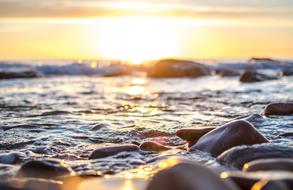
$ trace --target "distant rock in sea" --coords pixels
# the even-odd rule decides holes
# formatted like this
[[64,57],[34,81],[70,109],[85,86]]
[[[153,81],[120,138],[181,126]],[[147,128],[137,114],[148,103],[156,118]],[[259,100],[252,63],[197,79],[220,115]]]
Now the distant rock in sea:
[[277,77],[266,75],[253,70],[247,70],[243,72],[240,76],[240,82],[246,83],[261,82],[261,81],[274,80],[278,79]]
[[10,79],[25,78],[36,78],[41,77],[41,74],[35,71],[0,71],[0,80],[6,79]]
[[191,61],[184,60],[168,59],[163,59],[165,60],[160,60],[155,63],[148,69],[147,70],[147,76],[153,78],[166,78],[187,77],[194,77],[192,78],[209,75],[210,71],[209,70],[205,65]]

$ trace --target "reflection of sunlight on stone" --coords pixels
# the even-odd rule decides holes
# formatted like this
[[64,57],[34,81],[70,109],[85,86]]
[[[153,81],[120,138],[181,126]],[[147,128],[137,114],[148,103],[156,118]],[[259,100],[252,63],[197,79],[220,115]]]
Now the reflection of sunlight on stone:
[[140,86],[131,86],[127,91],[128,94],[134,96],[136,96],[141,95],[145,93],[145,88]]

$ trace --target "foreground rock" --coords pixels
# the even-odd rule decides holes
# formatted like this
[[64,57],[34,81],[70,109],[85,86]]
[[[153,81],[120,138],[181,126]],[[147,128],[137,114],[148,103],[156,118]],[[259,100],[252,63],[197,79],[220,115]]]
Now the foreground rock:
[[243,165],[254,160],[260,159],[279,158],[284,158],[293,159],[293,147],[273,144],[259,144],[261,145],[245,146],[241,146],[232,148],[217,157],[217,161],[224,165],[228,166],[233,168],[242,169]]
[[127,144],[125,145],[119,145],[107,147],[99,148],[93,151],[89,157],[89,159],[95,159],[102,158],[110,156],[112,156],[121,152],[124,152],[139,151],[139,147],[136,145],[131,144]]
[[54,178],[62,176],[71,175],[73,172],[71,168],[67,166],[64,162],[60,162],[55,160],[31,160],[33,161],[28,161],[26,162],[22,165],[17,173],[17,177],[25,177],[44,178]]
[[243,170],[248,172],[255,171],[266,171],[279,170],[293,172],[293,159],[282,158],[284,159],[278,158],[280,159],[260,159],[246,163],[244,164],[243,169]]
[[24,179],[13,179],[6,181],[4,181],[0,182],[0,189],[3,190],[61,190],[62,188],[62,183],[58,181],[53,180],[49,180],[32,178],[28,178]]
[[148,185],[146,190],[201,190],[238,190],[237,186],[229,180],[224,181],[220,179],[217,174],[205,167],[196,163],[186,162],[187,163],[182,162],[170,168],[162,170],[155,174],[155,175]]
[[37,78],[41,76],[38,72],[32,71],[26,71],[12,72],[0,71],[0,80],[3,79],[8,79],[25,78]]
[[210,153],[214,156],[218,156],[225,151],[233,147],[243,145],[251,145],[265,143],[270,142],[266,138],[255,129],[249,122],[242,120],[237,120],[228,123],[211,131],[200,138],[196,144],[191,147],[190,151],[197,150],[204,151]]
[[268,116],[271,115],[292,115],[293,113],[293,103],[272,103],[268,105],[267,105],[264,110],[264,115]]
[[259,82],[263,81],[272,80],[278,79],[279,78],[270,76],[260,73],[257,72],[252,70],[247,70],[243,72],[240,76],[240,82],[246,83]]
[[144,142],[140,145],[140,149],[144,151],[165,151],[171,149],[167,147],[158,143],[154,142],[146,141],[148,142]]
[[176,132],[176,135],[182,139],[188,142],[189,147],[190,147],[196,143],[201,137],[212,130],[216,129],[214,128],[216,127],[207,127],[205,128],[189,128],[181,129]]
[[[221,178],[224,179],[228,179],[232,181],[238,185],[242,190],[254,190],[253,188],[257,189],[258,190],[269,190],[268,187],[269,187],[273,190],[283,190],[292,189],[293,187],[293,177],[292,173],[288,172],[282,172],[278,171],[276,172],[248,172],[250,173],[242,172],[224,172],[221,174]],[[260,187],[256,188],[257,184]]]
[[157,78],[186,77],[197,77],[204,76],[209,74],[209,72],[208,68],[201,64],[191,61],[182,60],[168,59],[164,59],[166,60],[161,60],[155,63],[152,67],[147,70],[147,73],[148,77]]
[[19,153],[3,153],[5,154],[0,154],[0,163],[5,164],[15,164],[21,161],[23,156],[24,155],[22,155]]

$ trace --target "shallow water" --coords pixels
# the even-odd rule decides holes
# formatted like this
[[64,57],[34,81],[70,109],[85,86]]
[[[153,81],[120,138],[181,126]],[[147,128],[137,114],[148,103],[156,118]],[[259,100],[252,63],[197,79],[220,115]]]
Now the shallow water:
[[[213,158],[206,153],[198,152],[190,154],[183,150],[174,147],[185,143],[173,134],[182,127],[218,126],[236,118],[244,117],[257,113],[261,113],[265,105],[271,102],[293,102],[293,77],[284,77],[279,80],[250,84],[241,84],[236,77],[223,78],[216,76],[211,76],[194,79],[151,79],[139,76],[112,77],[62,76],[47,77],[32,79],[24,79],[4,80],[0,81],[0,153],[18,152],[22,154],[22,162],[28,159],[34,159],[53,158],[67,161],[79,175],[94,175],[113,174],[129,170],[137,174],[141,171],[145,171],[142,175],[148,175],[156,170],[149,165],[155,161],[175,155],[203,162],[212,166],[218,167]],[[161,153],[136,152],[132,153],[121,153],[109,158],[88,160],[88,156],[95,148],[112,144],[118,144],[138,142],[140,143],[147,140],[156,141],[175,149]],[[273,142],[288,145],[293,145],[292,136],[279,136],[285,133],[293,132],[293,116],[283,116],[281,117],[270,117],[254,118],[250,121],[268,138]],[[2,177],[13,175],[17,166],[2,166],[0,170]]]

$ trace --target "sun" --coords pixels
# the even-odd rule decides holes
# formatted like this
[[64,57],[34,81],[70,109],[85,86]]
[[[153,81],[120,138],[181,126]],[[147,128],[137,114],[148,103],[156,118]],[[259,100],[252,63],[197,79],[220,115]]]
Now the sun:
[[115,18],[107,19],[104,26],[99,28],[98,35],[96,41],[96,47],[101,55],[107,58],[123,60],[129,61],[134,64],[140,64],[142,61],[156,59],[173,56],[178,52],[178,35],[174,29],[166,21],[161,18],[149,17],[123,17],[121,18]]

